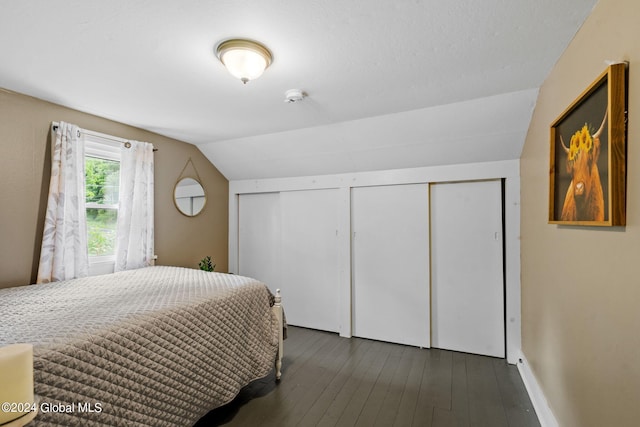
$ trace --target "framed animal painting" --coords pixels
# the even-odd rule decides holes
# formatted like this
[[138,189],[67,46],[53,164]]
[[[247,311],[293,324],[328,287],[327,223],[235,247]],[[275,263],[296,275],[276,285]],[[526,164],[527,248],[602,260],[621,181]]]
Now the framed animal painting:
[[596,226],[622,226],[626,224],[626,143],[627,65],[623,63],[610,65],[552,124],[550,130],[550,166],[549,223],[567,225]]

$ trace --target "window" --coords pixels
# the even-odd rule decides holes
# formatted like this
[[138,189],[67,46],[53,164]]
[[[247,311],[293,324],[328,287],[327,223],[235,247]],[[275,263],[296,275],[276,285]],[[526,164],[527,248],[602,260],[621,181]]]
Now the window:
[[85,134],[85,191],[89,260],[90,264],[109,262],[111,265],[115,259],[116,229],[118,212],[120,168],[120,144],[91,134]]

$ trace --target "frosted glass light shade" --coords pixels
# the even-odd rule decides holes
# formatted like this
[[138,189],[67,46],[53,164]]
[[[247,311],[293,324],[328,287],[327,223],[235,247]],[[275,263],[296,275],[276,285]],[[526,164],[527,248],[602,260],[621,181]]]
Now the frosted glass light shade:
[[264,46],[254,41],[237,39],[232,39],[220,43],[217,48],[217,55],[220,60],[232,75],[239,79],[245,84],[249,81],[259,77],[270,64],[272,59],[271,52]]

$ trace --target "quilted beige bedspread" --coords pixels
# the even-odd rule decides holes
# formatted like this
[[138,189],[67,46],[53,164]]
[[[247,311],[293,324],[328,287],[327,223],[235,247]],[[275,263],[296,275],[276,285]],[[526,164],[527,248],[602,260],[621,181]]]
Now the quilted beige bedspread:
[[246,277],[181,268],[156,266],[142,269],[42,285],[12,288],[0,290],[0,346],[20,342],[34,343],[34,392],[42,399],[35,425],[109,425],[190,426],[208,411],[232,400],[243,386],[256,379],[267,375],[272,369],[278,345],[278,324],[269,304],[270,293],[264,284]]

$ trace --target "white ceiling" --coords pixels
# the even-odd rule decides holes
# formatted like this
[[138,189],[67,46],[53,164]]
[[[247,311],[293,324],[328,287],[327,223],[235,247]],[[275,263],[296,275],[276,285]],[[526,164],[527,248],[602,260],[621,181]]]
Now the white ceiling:
[[[597,0],[208,0],[0,0],[0,86],[195,144],[231,180],[338,173],[511,159],[519,157],[540,85],[592,9]],[[269,46],[275,61],[262,77],[245,85],[228,74],[212,51],[220,40],[238,37],[254,38]],[[283,92],[296,87],[310,95],[302,102],[285,105]]]

